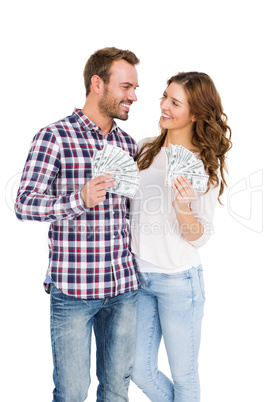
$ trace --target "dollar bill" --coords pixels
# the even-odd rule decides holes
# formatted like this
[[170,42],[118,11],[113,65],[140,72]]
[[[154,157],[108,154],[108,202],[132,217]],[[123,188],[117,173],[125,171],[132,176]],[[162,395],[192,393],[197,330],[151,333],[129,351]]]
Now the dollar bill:
[[209,176],[207,175],[202,175],[189,173],[186,173],[182,174],[174,174],[170,179],[170,185],[173,185],[175,177],[176,178],[182,176],[186,177],[189,181],[193,187],[195,191],[200,192],[205,192],[207,188],[207,184]]
[[140,180],[139,172],[137,164],[129,154],[121,148],[115,146],[107,143],[105,143],[102,150],[95,151],[92,161],[92,167],[93,177],[99,176],[103,174],[110,173],[114,175],[114,179],[113,180],[117,182],[117,185],[112,187],[107,188],[107,191],[110,192],[126,196],[132,198],[135,194],[139,186]]
[[172,186],[175,178],[179,176],[186,176],[192,185],[195,191],[200,192],[205,192],[207,187],[207,183],[209,178],[205,171],[203,163],[200,159],[197,159],[193,153],[187,149],[181,146],[171,144],[169,148],[165,148],[166,158],[166,164],[165,185]]
[[114,193],[125,196],[131,198],[133,198],[139,186],[138,184],[127,182],[123,180],[120,180],[117,184],[117,186],[107,188],[106,191]]

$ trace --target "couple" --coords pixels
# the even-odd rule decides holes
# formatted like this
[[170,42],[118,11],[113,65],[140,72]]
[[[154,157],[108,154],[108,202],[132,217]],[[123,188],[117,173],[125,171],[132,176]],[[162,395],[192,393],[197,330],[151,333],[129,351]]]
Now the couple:
[[[215,205],[226,185],[224,175],[226,153],[232,144],[226,134],[231,131],[227,125],[220,98],[211,79],[204,73],[181,73],[170,78],[161,99],[160,136],[142,140],[138,149],[134,140],[116,125],[114,119],[127,120],[131,104],[138,99],[135,92],[138,85],[136,66],[140,61],[131,51],[114,48],[105,48],[95,52],[87,61],[84,71],[86,101],[82,110],[75,109],[73,114],[40,130],[33,140],[22,176],[15,207],[17,217],[22,220],[50,221],[49,238],[49,265],[44,285],[51,298],[51,338],[54,368],[53,375],[54,382],[53,401],[83,402],[86,398],[90,382],[91,333],[93,328],[96,340],[98,389],[96,401],[127,402],[130,377],[153,402],[164,401],[191,402],[200,400],[197,364],[204,299],[203,277],[198,250],[209,239]],[[128,207],[127,197],[107,192],[107,188],[116,184],[112,175],[105,175],[92,179],[91,170],[94,151],[103,149],[104,141],[121,148],[137,159],[141,177],[140,188]],[[172,144],[181,145],[194,153],[203,163],[209,178],[206,194],[195,193],[186,177],[176,177],[172,188],[165,186],[165,148]],[[158,348],[163,335],[173,380],[172,383],[157,367]],[[155,231],[155,223],[158,228],[173,228],[169,230]],[[130,212],[130,226],[125,220]]]

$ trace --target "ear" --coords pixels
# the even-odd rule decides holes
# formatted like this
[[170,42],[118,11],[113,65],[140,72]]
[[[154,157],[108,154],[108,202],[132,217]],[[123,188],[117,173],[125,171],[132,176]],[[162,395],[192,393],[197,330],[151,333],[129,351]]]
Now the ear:
[[196,117],[194,115],[191,120],[192,122],[196,122]]
[[91,88],[96,94],[100,94],[101,90],[102,92],[103,85],[103,81],[98,75],[94,75],[93,77],[92,75],[91,82]]

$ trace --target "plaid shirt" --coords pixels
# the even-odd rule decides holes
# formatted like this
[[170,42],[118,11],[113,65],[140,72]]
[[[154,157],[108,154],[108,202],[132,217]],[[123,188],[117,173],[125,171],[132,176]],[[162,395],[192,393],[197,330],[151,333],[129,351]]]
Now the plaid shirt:
[[[128,198],[107,192],[105,201],[92,208],[88,208],[84,205],[81,195],[81,190],[85,183],[92,178],[92,169],[91,164],[94,151],[102,149],[105,141],[111,144],[122,148],[134,158],[137,148],[134,140],[114,123],[110,132],[104,138],[101,134],[101,129],[88,119],[79,109],[75,109],[73,114],[60,121],[43,128],[34,138],[31,147],[23,172],[15,207],[17,217],[22,220],[30,220],[51,222],[49,233],[49,265],[47,274],[52,280],[56,287],[64,293],[78,298],[89,299],[96,299],[112,297],[130,291],[137,290],[139,286],[139,280],[136,273],[136,264],[134,257],[129,248],[129,226],[126,220]],[[49,285],[45,283],[45,288],[49,293]]]

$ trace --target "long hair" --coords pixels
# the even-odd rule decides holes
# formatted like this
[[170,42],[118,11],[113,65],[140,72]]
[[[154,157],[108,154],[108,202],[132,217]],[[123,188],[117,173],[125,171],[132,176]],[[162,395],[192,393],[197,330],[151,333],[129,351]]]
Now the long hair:
[[[172,76],[167,82],[167,87],[173,82],[183,86],[185,92],[188,100],[190,111],[196,119],[193,126],[192,146],[199,151],[199,156],[203,163],[206,171],[209,176],[207,192],[211,185],[220,185],[219,200],[227,184],[225,178],[224,171],[228,172],[226,164],[226,152],[231,149],[232,145],[231,138],[231,130],[227,123],[227,117],[223,110],[221,99],[211,78],[206,73],[192,72],[185,72]],[[138,166],[140,170],[147,169],[152,163],[154,158],[159,152],[165,141],[167,133],[167,129],[162,129],[160,134],[157,138],[150,142],[146,143],[142,146],[137,159]],[[217,172],[220,168],[221,178],[220,184]]]

